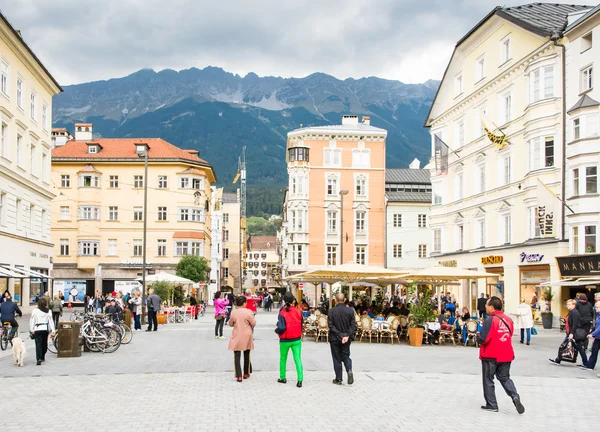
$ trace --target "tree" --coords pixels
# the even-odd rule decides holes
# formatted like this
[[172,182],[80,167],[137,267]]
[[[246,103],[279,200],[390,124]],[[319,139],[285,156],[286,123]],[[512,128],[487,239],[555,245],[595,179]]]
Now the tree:
[[203,281],[207,281],[208,265],[208,261],[203,257],[188,255],[184,255],[176,265],[176,275],[182,277],[189,279],[197,283]]
[[159,282],[154,282],[148,287],[153,289],[155,294],[159,296],[163,302],[171,300],[174,288],[170,282],[164,281],[157,281]]

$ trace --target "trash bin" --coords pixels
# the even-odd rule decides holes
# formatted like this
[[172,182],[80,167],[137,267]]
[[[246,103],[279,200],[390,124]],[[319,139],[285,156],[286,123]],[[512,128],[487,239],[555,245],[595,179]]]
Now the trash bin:
[[126,309],[123,314],[124,323],[129,327],[131,328],[132,314],[131,310],[127,309]]
[[58,357],[81,357],[81,346],[79,342],[79,339],[81,327],[81,323],[77,322],[60,322],[58,326],[58,336],[57,345]]

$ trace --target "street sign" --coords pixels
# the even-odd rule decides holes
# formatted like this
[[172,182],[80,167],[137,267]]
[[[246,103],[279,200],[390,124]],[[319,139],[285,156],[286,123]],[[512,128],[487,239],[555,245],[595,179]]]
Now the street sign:
[[298,289],[303,289],[304,287],[304,283],[300,282],[299,284],[298,282]]

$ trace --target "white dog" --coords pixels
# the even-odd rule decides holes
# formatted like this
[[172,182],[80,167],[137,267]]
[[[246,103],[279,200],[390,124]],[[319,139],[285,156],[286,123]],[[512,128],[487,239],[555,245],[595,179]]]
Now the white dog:
[[25,344],[24,344],[23,340],[15,336],[12,340],[12,348],[14,364],[20,367],[24,366],[24,360],[26,352]]

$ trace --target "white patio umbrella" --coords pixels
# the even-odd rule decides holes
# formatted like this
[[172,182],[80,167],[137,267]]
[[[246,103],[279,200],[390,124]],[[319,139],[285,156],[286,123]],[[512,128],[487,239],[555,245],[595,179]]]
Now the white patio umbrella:
[[[168,273],[164,272],[160,272],[153,275],[146,276],[146,284],[150,284],[154,282],[167,282],[185,284],[195,284],[192,280]],[[139,278],[137,280],[141,282],[142,278]]]

